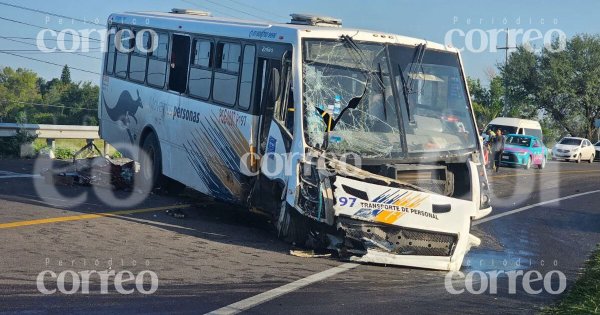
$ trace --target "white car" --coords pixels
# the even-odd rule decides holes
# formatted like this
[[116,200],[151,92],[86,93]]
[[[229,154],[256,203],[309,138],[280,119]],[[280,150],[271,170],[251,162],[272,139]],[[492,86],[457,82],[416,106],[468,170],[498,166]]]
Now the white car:
[[552,151],[553,159],[560,160],[575,161],[579,164],[582,160],[589,161],[590,164],[593,162],[596,155],[596,149],[589,140],[584,138],[570,137],[566,137],[562,139],[555,145]]

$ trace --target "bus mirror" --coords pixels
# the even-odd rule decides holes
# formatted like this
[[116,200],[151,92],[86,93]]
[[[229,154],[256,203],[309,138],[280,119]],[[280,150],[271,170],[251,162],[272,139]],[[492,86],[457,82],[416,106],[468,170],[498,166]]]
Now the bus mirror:
[[278,101],[279,99],[280,93],[279,88],[280,90],[280,74],[278,70],[278,69],[273,68],[271,72],[270,92],[272,99],[274,103]]

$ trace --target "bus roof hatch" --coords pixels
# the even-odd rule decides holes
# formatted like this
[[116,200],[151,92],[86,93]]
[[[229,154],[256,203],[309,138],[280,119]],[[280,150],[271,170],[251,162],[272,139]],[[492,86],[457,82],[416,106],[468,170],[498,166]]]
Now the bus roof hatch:
[[290,24],[291,24],[317,26],[342,27],[342,20],[338,18],[329,17],[325,16],[320,16],[308,14],[289,14],[292,18]]
[[212,16],[211,13],[212,12],[198,10],[184,9],[177,8],[173,8],[171,11],[171,13],[178,14],[184,14],[200,16]]

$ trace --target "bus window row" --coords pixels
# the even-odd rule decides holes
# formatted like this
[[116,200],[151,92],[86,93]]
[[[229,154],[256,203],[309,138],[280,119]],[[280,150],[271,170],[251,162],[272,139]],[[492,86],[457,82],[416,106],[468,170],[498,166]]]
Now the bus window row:
[[[252,103],[252,89],[255,66],[256,49],[255,45],[228,40],[215,40],[207,38],[179,35],[175,34],[171,36],[167,33],[158,31],[154,37],[148,31],[142,32],[141,36],[136,41],[136,30],[122,29],[120,39],[114,34],[109,35],[105,74],[128,80],[160,89],[167,89],[191,96],[191,97],[228,106],[237,105],[240,110],[248,110]],[[114,41],[120,41],[121,49],[117,49]],[[168,52],[172,50],[170,57]]]

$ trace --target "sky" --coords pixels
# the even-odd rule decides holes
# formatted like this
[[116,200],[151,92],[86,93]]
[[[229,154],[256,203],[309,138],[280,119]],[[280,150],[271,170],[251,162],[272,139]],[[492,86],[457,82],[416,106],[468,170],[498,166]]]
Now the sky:
[[[345,27],[361,28],[414,37],[451,45],[463,49],[462,56],[467,75],[488,82],[490,74],[497,73],[497,65],[504,62],[505,52],[495,47],[506,45],[504,29],[508,28],[515,39],[509,42],[508,46],[519,45],[530,42],[532,48],[540,48],[544,43],[544,36],[549,39],[563,34],[568,38],[580,33],[598,34],[597,16],[600,11],[600,0],[574,0],[569,2],[556,0],[505,0],[501,1],[481,0],[454,1],[432,0],[295,0],[162,0],[91,0],[87,1],[57,0],[48,1],[34,0],[0,0],[0,3],[8,3],[88,21],[98,20],[103,25],[109,14],[116,12],[135,11],[169,11],[173,8],[188,8],[209,10],[216,16],[269,20],[277,22],[288,22],[290,13],[310,13],[341,18]],[[67,29],[79,30],[100,28],[96,25],[61,18],[41,13],[0,5],[0,66],[21,67],[31,69],[46,79],[59,77],[62,65],[67,64],[71,67],[98,73],[101,67],[100,52],[95,50],[78,54],[66,53],[42,53],[33,45],[41,29],[15,22],[17,21],[59,31]],[[98,84],[100,75],[72,69],[71,76],[74,81],[91,81]],[[42,60],[36,61],[6,54],[10,53]],[[47,42],[48,47],[56,46],[56,40]],[[92,47],[99,45],[92,43]]]

